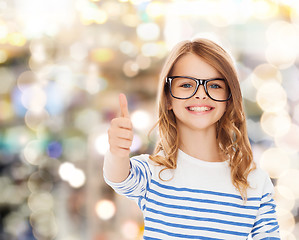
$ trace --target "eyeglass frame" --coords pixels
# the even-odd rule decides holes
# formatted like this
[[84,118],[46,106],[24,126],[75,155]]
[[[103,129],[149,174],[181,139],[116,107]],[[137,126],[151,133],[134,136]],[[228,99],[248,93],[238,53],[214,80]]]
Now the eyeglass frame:
[[[225,100],[217,100],[211,97],[207,90],[207,82],[215,80],[227,81],[223,78],[219,78],[205,79],[198,79],[193,77],[183,76],[167,76],[165,80],[166,80],[166,82],[169,86],[169,90],[172,97],[178,99],[188,99],[194,96],[198,90],[199,86],[202,85],[204,86],[204,90],[208,97],[213,100],[219,102],[224,102],[229,101],[232,95],[229,87],[228,85],[229,90],[229,95],[227,99]],[[196,88],[194,92],[190,97],[184,98],[177,97],[173,95],[171,88],[171,83],[174,78],[185,78],[193,80],[196,82]],[[225,84],[229,85],[227,83]]]

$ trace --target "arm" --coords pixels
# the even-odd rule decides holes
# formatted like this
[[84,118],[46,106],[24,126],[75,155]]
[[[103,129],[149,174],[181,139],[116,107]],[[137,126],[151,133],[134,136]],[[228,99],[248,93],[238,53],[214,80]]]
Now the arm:
[[128,177],[130,170],[130,162],[129,157],[120,157],[116,155],[112,155],[111,150],[106,153],[104,160],[103,171],[105,174],[106,179],[112,182],[118,183],[123,181]]
[[130,148],[132,143],[133,137],[133,133],[132,124],[129,115],[126,98],[124,94],[119,94],[119,100],[121,112],[121,117],[115,118],[111,121],[111,125],[108,131],[108,135],[110,147],[109,153],[105,156],[103,170],[107,179],[113,182],[121,182],[127,178],[129,174],[130,166],[129,156],[130,152]]
[[[130,159],[130,169],[129,174],[127,178],[121,182],[113,182],[107,179],[104,171],[104,178],[107,184],[111,186],[117,193],[125,196],[131,199],[136,201],[142,211],[145,206],[145,196],[148,188],[152,173],[151,172],[148,161],[148,155],[144,154],[143,155],[135,156]],[[106,161],[111,157],[109,151],[105,156]]]
[[104,178],[107,184],[111,186],[117,193],[124,195],[136,201],[141,209],[145,207],[144,203],[145,195],[151,176],[150,168],[147,160],[149,156],[145,155],[141,155],[137,157],[129,158],[131,143],[132,145],[133,135],[132,124],[128,112],[126,96],[120,93],[119,99],[121,111],[121,117],[112,120],[108,133],[110,147],[110,151],[107,152],[104,159],[104,164],[103,168]]
[[253,240],[280,240],[279,227],[277,220],[276,213],[276,205],[273,199],[274,191],[273,185],[269,177],[267,176],[266,176],[264,189],[263,194],[261,198],[261,203],[259,209],[253,228],[251,232]]

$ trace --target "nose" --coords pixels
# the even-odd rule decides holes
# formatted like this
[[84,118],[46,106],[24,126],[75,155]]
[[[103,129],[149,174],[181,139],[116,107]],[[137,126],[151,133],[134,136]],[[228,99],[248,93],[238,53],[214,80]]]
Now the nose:
[[196,99],[206,99],[207,97],[207,95],[204,89],[204,86],[202,85],[200,85],[197,90],[197,91],[194,96],[195,96]]

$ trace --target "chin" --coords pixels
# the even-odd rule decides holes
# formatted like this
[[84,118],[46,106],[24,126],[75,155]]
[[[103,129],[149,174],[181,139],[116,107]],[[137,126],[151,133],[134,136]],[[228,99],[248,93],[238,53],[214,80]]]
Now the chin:
[[198,124],[186,125],[184,126],[192,130],[193,131],[204,131],[210,129],[215,129],[216,131],[216,123],[212,124]]

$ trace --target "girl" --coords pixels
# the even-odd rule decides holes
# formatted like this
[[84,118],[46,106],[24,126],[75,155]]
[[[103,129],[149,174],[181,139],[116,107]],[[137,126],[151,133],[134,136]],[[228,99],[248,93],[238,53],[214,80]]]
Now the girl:
[[154,240],[177,239],[225,239],[229,240],[246,239],[250,236],[255,240],[266,239],[276,240],[280,238],[273,197],[273,186],[267,174],[255,166],[248,138],[240,88],[236,71],[232,61],[226,51],[212,41],[204,39],[198,39],[193,41],[185,41],[180,43],[172,50],[161,72],[158,97],[159,111],[158,129],[160,137],[153,155],[145,154],[129,158],[130,148],[133,137],[133,128],[130,119],[125,95],[120,94],[119,98],[121,111],[121,117],[112,120],[108,133],[109,137],[110,151],[106,154],[103,167],[105,181],[117,192],[135,200],[144,214],[144,239]]

